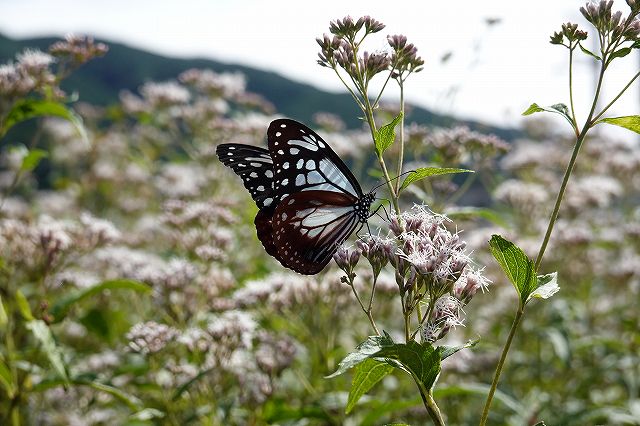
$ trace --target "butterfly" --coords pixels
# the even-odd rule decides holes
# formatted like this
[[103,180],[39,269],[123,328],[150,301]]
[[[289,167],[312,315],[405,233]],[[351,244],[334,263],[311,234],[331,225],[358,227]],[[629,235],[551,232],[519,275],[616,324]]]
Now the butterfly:
[[285,267],[302,274],[312,275],[321,271],[331,259],[339,246],[349,237],[356,228],[365,224],[370,216],[369,211],[375,196],[374,191],[364,194],[357,180],[340,158],[319,135],[303,124],[290,119],[278,119],[271,122],[267,131],[268,149],[241,144],[222,144],[217,147],[216,153],[221,162],[232,169],[240,177],[259,209],[254,221],[258,237],[268,254],[276,259]]

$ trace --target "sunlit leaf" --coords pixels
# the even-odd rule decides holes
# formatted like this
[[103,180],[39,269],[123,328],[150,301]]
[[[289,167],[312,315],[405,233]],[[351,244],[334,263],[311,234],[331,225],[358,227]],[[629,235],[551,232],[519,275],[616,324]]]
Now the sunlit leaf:
[[423,168],[419,168],[409,173],[403,182],[400,188],[400,192],[411,184],[415,182],[432,176],[448,174],[463,173],[474,173],[472,170],[453,168],[425,167]]
[[557,272],[548,274],[544,275],[539,275],[537,278],[537,285],[535,290],[530,294],[529,299],[534,298],[548,299],[560,290],[557,280]]
[[0,358],[0,384],[4,387],[5,391],[10,398],[13,398],[15,391],[15,385],[13,381],[13,377],[9,368],[5,362]]
[[5,329],[8,322],[8,317],[2,300],[2,296],[0,294],[0,331],[2,331]]
[[493,235],[489,242],[491,253],[500,265],[518,293],[520,297],[521,304],[524,306],[528,300],[530,295],[537,288],[537,278],[535,272],[535,265],[519,247],[498,235]]
[[340,362],[337,370],[332,374],[324,378],[332,378],[342,374],[351,368],[359,364],[384,347],[394,345],[394,343],[390,336],[385,332],[383,336],[370,336],[362,343],[357,346],[354,351],[349,354]]
[[88,144],[88,138],[80,117],[70,108],[60,102],[38,99],[22,99],[15,103],[9,112],[0,130],[0,138],[4,136],[10,128],[19,123],[35,117],[48,116],[53,116],[62,118],[69,121],[73,124],[84,141]]
[[537,103],[533,103],[521,115],[525,116],[531,115],[535,113],[542,112],[550,112],[558,114],[564,117],[569,123],[573,128],[574,124],[569,114],[568,107],[562,103],[558,103],[553,105],[549,107],[540,107]]
[[28,301],[24,295],[21,290],[17,290],[15,294],[16,302],[19,310],[22,316],[25,320],[30,321],[34,319]]
[[640,115],[635,115],[631,116],[626,116],[606,118],[599,120],[596,124],[602,123],[606,123],[611,124],[622,127],[637,133],[640,133]]
[[46,151],[38,149],[31,149],[28,153],[23,159],[20,169],[27,172],[35,169],[41,161],[43,159],[48,157],[48,153]]
[[355,406],[359,399],[371,389],[376,384],[392,371],[394,368],[390,365],[384,362],[377,361],[369,358],[356,366],[347,404],[346,409],[346,413],[349,414]]
[[480,340],[468,340],[465,344],[456,346],[441,346],[437,347],[438,352],[439,350],[441,361],[456,353],[466,348],[470,348],[475,346]]
[[472,207],[454,207],[446,210],[445,214],[448,217],[455,220],[463,219],[468,219],[476,217],[481,218],[500,226],[504,227],[508,226],[506,220],[496,211],[488,208]]
[[410,374],[418,386],[420,386],[426,393],[430,392],[436,381],[440,372],[440,365],[441,357],[440,352],[428,343],[418,343],[414,341],[410,341],[405,344],[395,344],[391,346],[386,346],[372,356],[375,360],[384,360],[394,366]]
[[399,124],[403,116],[401,111],[391,122],[381,127],[377,132],[375,136],[375,147],[378,154],[381,155],[394,143],[396,135],[395,131],[395,127]]
[[43,320],[32,320],[27,322],[26,328],[30,330],[34,336],[39,342],[43,350],[57,374],[68,385],[69,381],[66,367],[64,363],[61,350],[56,343],[49,327]]

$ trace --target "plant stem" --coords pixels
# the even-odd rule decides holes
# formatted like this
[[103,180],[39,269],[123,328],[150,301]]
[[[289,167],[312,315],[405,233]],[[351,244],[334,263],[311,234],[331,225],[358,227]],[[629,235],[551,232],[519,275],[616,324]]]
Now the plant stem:
[[524,311],[524,305],[521,304],[516,314],[500,358],[496,368],[490,390],[486,400],[479,426],[484,426],[487,421],[489,412],[493,397],[497,388],[497,385],[510,347],[522,318]]
[[576,120],[574,103],[573,96],[573,87],[572,83],[573,79],[573,70],[572,66],[573,62],[573,53],[574,49],[570,47],[569,52],[569,92],[570,102],[571,114],[573,123],[574,130],[576,134],[576,137],[578,137],[578,130],[576,126],[577,120]]
[[636,79],[640,76],[640,72],[639,72],[635,74],[635,75],[619,93],[614,97],[612,101],[607,104],[592,120],[595,123],[613,104],[620,98]]
[[444,426],[445,424],[440,410],[432,396],[431,392],[425,392],[419,386],[422,399],[426,409],[429,414],[435,425],[440,426]]
[[[397,171],[396,175],[399,177],[402,173],[403,162],[404,152],[404,120],[405,122],[404,113],[404,91],[403,80],[398,79],[398,83],[400,88],[400,111],[401,115],[400,126],[400,144],[398,156],[398,160]],[[401,184],[400,179],[397,179],[395,188],[396,194],[399,194]]]
[[538,271],[556,221],[558,216],[561,203],[570,177],[574,169],[578,154],[588,131],[592,125],[592,120],[598,100],[604,76],[606,56],[603,55],[602,64],[594,97],[591,109],[583,127],[577,138],[571,158],[564,175],[563,179],[546,232],[535,262],[535,270]]
[[353,281],[352,280],[349,284],[355,296],[363,311],[367,316],[373,328],[377,335],[381,335],[381,334],[375,322],[371,312],[371,302],[370,302],[368,310],[367,307],[366,309],[356,289],[355,288]]

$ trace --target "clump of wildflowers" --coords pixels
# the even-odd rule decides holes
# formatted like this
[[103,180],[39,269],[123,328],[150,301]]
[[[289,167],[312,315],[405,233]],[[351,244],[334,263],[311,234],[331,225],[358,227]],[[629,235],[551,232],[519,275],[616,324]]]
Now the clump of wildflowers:
[[[391,236],[387,237],[368,235],[358,241],[356,250],[340,247],[333,258],[339,266],[347,275],[342,279],[353,287],[354,271],[361,256],[367,259],[373,272],[374,283],[383,268],[389,264],[393,267],[406,323],[405,332],[408,338],[414,335],[421,329],[424,341],[433,342],[445,336],[451,328],[463,323],[462,308],[471,300],[478,290],[484,290],[489,282],[480,271],[469,267],[471,260],[466,249],[466,243],[462,241],[458,233],[453,233],[446,228],[448,220],[445,216],[434,214],[424,206],[416,206],[410,211],[404,211],[401,216],[392,215],[390,226]],[[420,319],[416,329],[410,327],[411,316],[417,311]]]

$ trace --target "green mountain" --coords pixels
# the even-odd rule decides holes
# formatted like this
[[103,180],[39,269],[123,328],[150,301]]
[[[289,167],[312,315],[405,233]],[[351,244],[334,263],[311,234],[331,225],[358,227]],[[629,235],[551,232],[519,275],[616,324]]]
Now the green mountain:
[[[64,83],[62,87],[68,92],[78,92],[81,100],[100,105],[108,105],[118,101],[119,92],[123,90],[136,91],[140,85],[147,81],[162,81],[176,78],[181,72],[191,68],[207,68],[217,72],[242,72],[246,77],[248,90],[261,95],[274,104],[278,112],[286,116],[305,122],[310,122],[314,113],[322,111],[330,111],[340,116],[350,128],[355,128],[361,125],[358,119],[359,111],[348,94],[327,92],[304,83],[294,81],[275,73],[235,64],[230,64],[202,58],[184,59],[166,57],[106,40],[101,40],[109,46],[109,52],[103,57],[89,62],[73,73]],[[498,135],[508,140],[518,135],[520,131],[484,125],[478,122],[457,120],[450,116],[436,114],[423,108],[413,106],[406,118],[414,122],[443,126],[450,126],[457,123],[469,125],[473,129]],[[37,48],[44,50],[59,38],[52,37],[15,40],[0,34],[0,64],[13,60],[15,55],[26,48]]]

